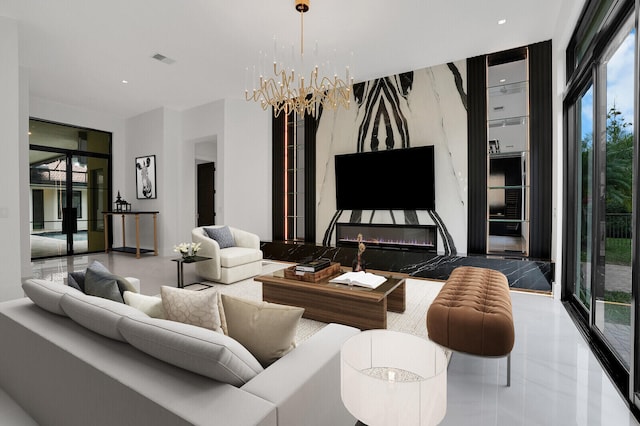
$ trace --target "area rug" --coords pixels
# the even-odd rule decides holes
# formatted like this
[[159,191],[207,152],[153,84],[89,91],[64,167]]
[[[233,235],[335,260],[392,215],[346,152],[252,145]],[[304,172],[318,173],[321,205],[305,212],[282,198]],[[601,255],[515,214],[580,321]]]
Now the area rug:
[[[426,314],[429,306],[438,294],[444,283],[436,281],[408,278],[406,282],[406,308],[403,314],[391,312],[387,312],[387,328],[393,330],[427,338],[426,319]],[[220,293],[253,300],[262,300],[262,284],[250,278],[230,285],[220,284],[206,281],[199,284],[192,284],[185,288],[192,290],[210,291],[212,289],[219,291]],[[297,329],[296,340],[299,343],[305,340],[326,325],[326,323],[302,318]],[[262,274],[271,273],[289,266],[290,264],[268,261],[263,261]]]

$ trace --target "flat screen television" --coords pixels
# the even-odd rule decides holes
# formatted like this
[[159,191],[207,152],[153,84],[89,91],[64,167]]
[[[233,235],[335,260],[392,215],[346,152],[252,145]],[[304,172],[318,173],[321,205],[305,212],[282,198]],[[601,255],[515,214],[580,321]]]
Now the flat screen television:
[[335,155],[336,195],[337,210],[435,210],[434,153],[434,146],[418,147],[339,155]]

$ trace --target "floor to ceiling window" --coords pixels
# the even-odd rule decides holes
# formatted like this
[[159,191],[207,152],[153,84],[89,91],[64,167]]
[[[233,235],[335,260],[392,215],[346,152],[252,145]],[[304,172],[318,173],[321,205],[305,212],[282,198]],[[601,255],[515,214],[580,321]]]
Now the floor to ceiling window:
[[102,211],[109,210],[109,202],[111,134],[106,132],[84,129],[71,126],[31,119],[29,132],[30,144],[29,158],[30,164],[30,193],[31,255],[32,259],[104,251],[104,227]]
[[635,109],[638,95],[637,56],[637,12],[634,1],[592,1],[586,5],[567,52],[568,89],[564,107],[566,128],[565,199],[565,222],[564,255],[566,268],[563,273],[563,299],[568,302],[569,310],[579,321],[585,333],[621,392],[632,402],[636,399],[634,391],[640,389],[640,384],[630,372],[637,371],[640,350],[634,344],[640,334],[639,320],[632,317],[632,307],[637,301],[637,290],[634,285],[637,273],[633,265],[639,265],[638,238],[634,232],[638,215],[638,164],[639,152],[636,125],[638,113]]

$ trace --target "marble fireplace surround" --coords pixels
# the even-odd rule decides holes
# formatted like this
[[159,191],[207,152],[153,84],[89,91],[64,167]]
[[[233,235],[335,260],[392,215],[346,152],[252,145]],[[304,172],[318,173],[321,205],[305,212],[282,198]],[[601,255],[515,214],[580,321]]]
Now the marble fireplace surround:
[[[423,251],[393,250],[375,248],[367,249],[364,255],[368,269],[384,270],[405,273],[415,277],[442,280],[446,280],[454,269],[459,266],[470,266],[483,267],[498,270],[505,274],[509,282],[509,287],[514,288],[547,293],[551,293],[554,273],[554,263],[550,261],[534,260],[515,257],[504,257],[481,255],[440,255]],[[355,247],[330,247],[310,244],[274,241],[276,242],[261,242],[261,248],[265,259],[293,262],[301,262],[310,258],[325,257],[345,265],[351,265],[357,251]]]

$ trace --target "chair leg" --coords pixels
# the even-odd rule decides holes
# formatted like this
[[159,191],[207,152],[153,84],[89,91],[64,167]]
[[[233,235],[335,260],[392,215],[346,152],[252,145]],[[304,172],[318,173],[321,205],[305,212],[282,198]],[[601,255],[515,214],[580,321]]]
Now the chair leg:
[[511,353],[509,353],[507,357],[507,387],[510,387],[511,383]]

